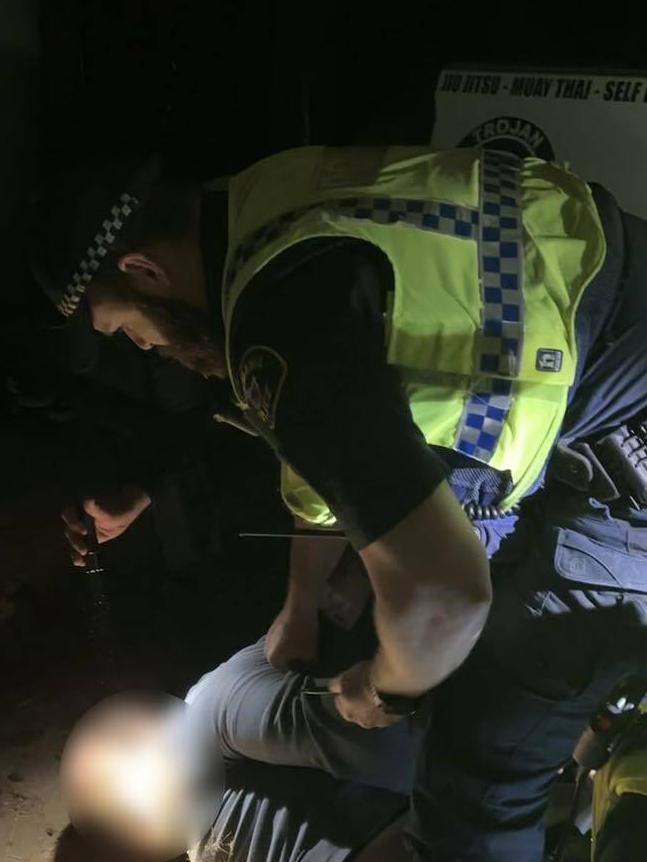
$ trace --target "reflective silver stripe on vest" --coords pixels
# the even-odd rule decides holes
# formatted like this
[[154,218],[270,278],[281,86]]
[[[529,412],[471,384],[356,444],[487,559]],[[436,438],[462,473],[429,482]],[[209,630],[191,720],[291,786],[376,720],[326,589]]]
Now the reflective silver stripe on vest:
[[246,262],[266,245],[286,233],[297,220],[307,212],[314,209],[331,210],[341,215],[359,220],[367,220],[381,224],[394,224],[404,222],[417,228],[463,239],[478,239],[479,210],[442,202],[381,197],[355,197],[345,199],[323,201],[285,213],[253,232],[240,243],[229,262],[225,282],[226,287],[230,286]]
[[484,150],[481,165],[481,186],[479,256],[483,306],[483,336],[480,353],[479,368],[484,373],[514,377],[518,375],[523,339],[523,252],[518,182],[519,161],[515,156]]
[[518,375],[523,343],[523,249],[518,177],[519,160],[512,155],[484,150],[482,155],[479,248],[479,258],[483,305],[482,336],[479,355],[479,367],[484,376],[475,382],[472,393],[465,406],[457,437],[456,447],[459,451],[485,462],[490,461],[497,447],[512,401],[513,380],[488,375],[503,375],[510,378]]
[[512,381],[500,378],[490,378],[484,377],[476,382],[471,395],[465,406],[458,433],[456,450],[485,462],[490,462],[496,448],[512,402]]

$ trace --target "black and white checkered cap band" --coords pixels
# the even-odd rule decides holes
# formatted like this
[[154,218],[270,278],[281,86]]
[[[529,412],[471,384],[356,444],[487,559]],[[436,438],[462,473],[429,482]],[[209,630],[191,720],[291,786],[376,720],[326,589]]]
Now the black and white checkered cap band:
[[104,220],[99,230],[79,263],[68,284],[61,299],[57,304],[58,310],[66,317],[72,316],[76,310],[83,296],[106,255],[122,230],[126,221],[137,209],[140,202],[135,196],[124,192],[120,197],[118,203],[111,208],[109,217]]

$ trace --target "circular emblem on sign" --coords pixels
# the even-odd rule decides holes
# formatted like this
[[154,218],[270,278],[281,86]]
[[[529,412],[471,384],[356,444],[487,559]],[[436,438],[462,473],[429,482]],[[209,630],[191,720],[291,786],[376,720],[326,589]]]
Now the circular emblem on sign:
[[533,156],[549,161],[553,160],[555,156],[552,145],[545,133],[535,124],[522,118],[510,116],[502,116],[483,122],[460,141],[459,146],[464,147],[482,147],[510,152],[521,158]]

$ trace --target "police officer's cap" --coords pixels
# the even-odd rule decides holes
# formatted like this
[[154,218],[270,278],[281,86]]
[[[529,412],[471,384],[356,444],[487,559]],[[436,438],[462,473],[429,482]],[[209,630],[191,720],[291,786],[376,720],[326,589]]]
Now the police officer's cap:
[[88,165],[55,178],[47,184],[32,207],[28,232],[30,265],[36,280],[57,309],[62,324],[70,331],[73,367],[80,372],[90,370],[98,352],[97,336],[92,327],[86,292],[117,242],[126,237],[137,221],[137,215],[144,205],[161,174],[161,160],[157,157]]

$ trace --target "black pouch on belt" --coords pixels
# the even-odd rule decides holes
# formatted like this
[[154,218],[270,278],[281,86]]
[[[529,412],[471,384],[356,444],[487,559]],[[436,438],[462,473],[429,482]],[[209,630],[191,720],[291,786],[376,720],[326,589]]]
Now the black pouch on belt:
[[630,503],[636,509],[647,509],[647,417],[643,416],[635,418],[594,441],[578,441],[569,445],[559,444],[552,457],[549,475],[551,479],[565,483],[603,502],[621,501]]

